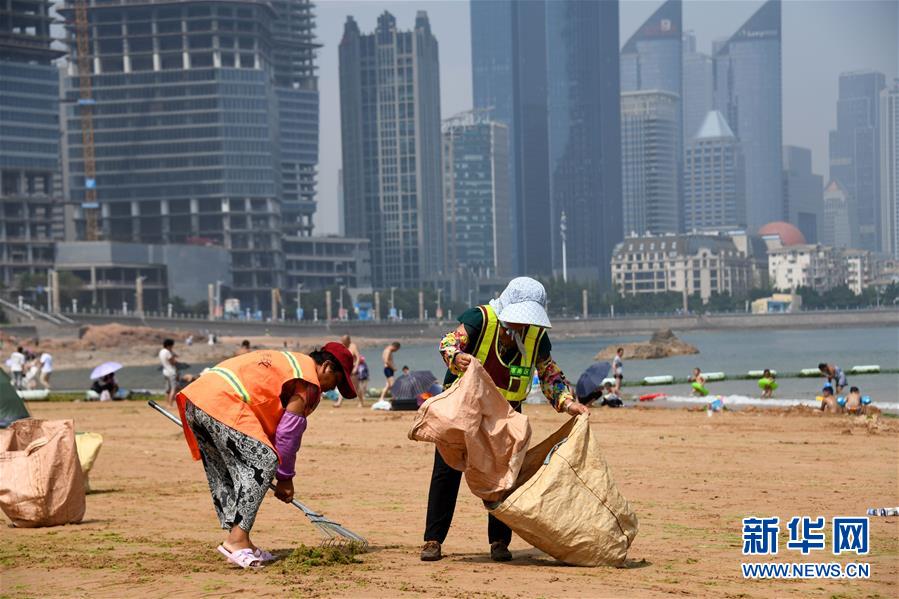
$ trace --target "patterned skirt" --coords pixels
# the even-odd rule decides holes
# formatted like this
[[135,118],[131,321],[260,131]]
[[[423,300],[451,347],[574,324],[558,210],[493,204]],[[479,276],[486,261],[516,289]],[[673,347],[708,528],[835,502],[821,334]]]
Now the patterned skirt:
[[186,421],[196,437],[207,477],[215,509],[223,529],[229,530],[236,525],[249,533],[252,527],[257,513],[278,465],[277,455],[272,449],[259,441],[219,422],[188,401],[185,407]]

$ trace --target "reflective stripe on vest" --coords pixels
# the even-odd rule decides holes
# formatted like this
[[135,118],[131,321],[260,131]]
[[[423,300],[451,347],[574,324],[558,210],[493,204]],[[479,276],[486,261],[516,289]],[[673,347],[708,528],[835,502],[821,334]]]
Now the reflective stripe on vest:
[[528,325],[524,340],[525,352],[516,363],[506,365],[500,356],[498,348],[499,338],[499,319],[490,305],[480,307],[485,318],[477,348],[473,355],[486,367],[489,359],[493,359],[509,370],[509,388],[513,387],[513,380],[518,380],[517,389],[513,391],[508,388],[503,388],[497,385],[497,389],[504,398],[513,402],[523,401],[530,391],[532,383],[532,374],[539,342],[545,332],[544,328]]
[[209,372],[216,374],[225,380],[236,392],[239,395],[243,402],[249,404],[251,400],[251,397],[238,377],[231,371],[228,369],[217,366],[209,369]]
[[302,378],[302,370],[298,362],[294,356],[290,352],[286,351],[280,352],[285,356],[288,362],[292,368],[295,376],[298,380]]

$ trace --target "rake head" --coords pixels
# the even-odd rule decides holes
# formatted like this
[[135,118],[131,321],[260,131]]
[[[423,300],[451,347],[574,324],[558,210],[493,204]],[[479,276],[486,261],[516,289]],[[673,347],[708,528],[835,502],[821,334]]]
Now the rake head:
[[360,553],[365,552],[368,548],[368,541],[364,538],[346,529],[339,524],[325,519],[321,521],[312,521],[313,525],[317,528],[322,537],[320,544],[323,547],[353,548],[355,552]]

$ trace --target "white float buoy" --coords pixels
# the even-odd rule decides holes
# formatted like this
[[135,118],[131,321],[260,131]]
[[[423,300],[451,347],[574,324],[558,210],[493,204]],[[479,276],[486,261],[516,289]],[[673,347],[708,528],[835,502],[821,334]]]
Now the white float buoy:
[[660,375],[658,376],[650,376],[644,377],[643,382],[646,384],[669,384],[674,382],[674,377],[671,375]]

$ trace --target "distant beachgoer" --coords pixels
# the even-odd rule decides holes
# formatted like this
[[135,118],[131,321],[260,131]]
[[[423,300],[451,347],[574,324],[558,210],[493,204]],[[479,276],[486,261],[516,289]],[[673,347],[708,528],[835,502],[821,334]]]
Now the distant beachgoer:
[[207,342],[209,346],[214,346],[216,342],[216,336],[215,334],[210,332],[208,336],[208,338]]
[[825,412],[832,413],[838,413],[842,411],[842,407],[838,403],[834,394],[834,390],[831,384],[827,383],[822,389],[821,404],[820,409]]
[[166,386],[165,391],[169,405],[174,407],[177,390],[177,355],[173,352],[174,340],[166,338],[163,342],[163,346],[158,355],[162,368],[162,374],[166,382]]
[[368,383],[370,376],[370,372],[364,356],[360,355],[357,370],[357,378],[358,384],[356,385],[357,395],[361,408],[365,405],[363,399],[367,391]]
[[26,362],[26,358],[23,347],[19,346],[15,351],[10,354],[9,365],[13,386],[18,389],[22,388],[23,376],[23,372]]
[[406,376],[410,374],[410,368],[406,365],[404,365],[401,370],[402,376]]
[[114,373],[110,373],[93,382],[91,389],[98,397],[100,401],[110,401],[116,398],[119,388]]
[[387,393],[394,381],[395,369],[394,355],[401,347],[400,342],[395,341],[384,348],[382,353],[383,371],[386,381],[384,388],[383,387],[379,401],[383,401]]
[[185,345],[189,347],[192,346],[193,342],[193,335],[189,335],[185,340]]
[[702,397],[708,396],[709,392],[705,386],[706,379],[702,376],[700,367],[694,368],[692,376],[690,378],[692,389],[692,394]]
[[51,354],[45,351],[41,353],[39,358],[40,368],[40,377],[39,379],[41,384],[44,388],[49,390],[51,387],[50,382],[50,378],[53,372],[53,358]]
[[778,385],[775,379],[775,376],[770,369],[765,369],[762,376],[757,383],[762,391],[762,398],[773,398],[773,392],[777,389]]
[[849,413],[854,414],[858,414],[863,412],[862,396],[858,387],[852,386],[846,397],[845,406],[845,410]]
[[621,407],[623,403],[616,389],[611,382],[606,382],[604,385],[601,405],[611,407]]
[[241,343],[235,355],[242,355],[250,352],[251,348],[250,341],[246,339],[241,342]]
[[[353,369],[351,375],[352,382],[357,391],[357,397],[359,400],[361,406],[364,406],[363,395],[364,394],[358,393],[359,384],[358,373],[359,362],[361,355],[357,346],[351,339],[350,335],[346,334],[340,338],[340,343],[349,350],[353,358]],[[344,398],[341,395],[338,400],[335,402],[334,407],[340,407]]]
[[818,364],[818,367],[821,373],[825,376],[827,380],[834,388],[834,394],[839,395],[848,384],[846,377],[842,369],[838,365],[823,363],[824,362]]
[[40,372],[40,363],[37,356],[29,350],[26,354],[26,363],[23,370],[24,378],[23,377],[22,387],[27,390],[31,390],[36,389]]
[[612,366],[613,378],[616,380],[615,389],[616,394],[619,394],[621,389],[623,378],[623,362],[624,348],[619,347],[613,360]]

